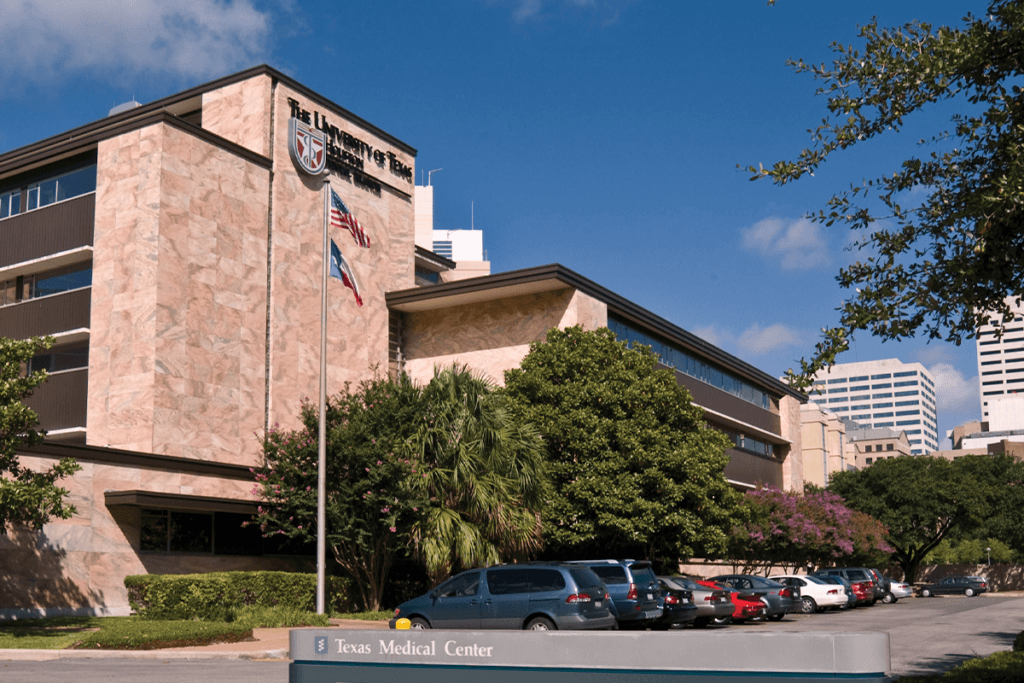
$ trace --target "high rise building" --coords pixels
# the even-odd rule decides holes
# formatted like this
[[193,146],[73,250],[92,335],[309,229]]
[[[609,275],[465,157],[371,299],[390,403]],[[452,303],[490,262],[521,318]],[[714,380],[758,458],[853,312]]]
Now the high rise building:
[[896,359],[837,364],[819,373],[810,392],[811,399],[827,407],[829,411],[874,428],[887,427],[905,430],[914,455],[920,455],[938,449],[937,411],[934,379],[929,371],[920,363],[904,363]]
[[976,342],[980,390],[981,422],[990,421],[990,401],[999,397],[1012,396],[1019,391],[1024,392],[1024,314],[1024,306],[1017,305],[1011,300],[1006,301],[1014,313],[1013,318],[1004,322],[1001,318],[994,318],[992,322],[979,328]]

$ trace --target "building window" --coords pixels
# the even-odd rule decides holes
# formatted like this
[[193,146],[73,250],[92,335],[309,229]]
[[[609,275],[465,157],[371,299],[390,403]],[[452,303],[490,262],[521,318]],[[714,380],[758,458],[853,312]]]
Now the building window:
[[894,444],[888,443],[890,444],[886,444],[886,451],[893,451],[894,449]]
[[85,266],[79,264],[55,270],[33,275],[28,275],[12,280],[0,283],[0,306],[13,304],[26,300],[48,296],[91,286],[92,269],[91,264]]
[[882,418],[893,417],[893,412],[889,412],[875,413],[874,416],[875,419]]
[[904,377],[917,376],[917,371],[909,371],[905,372],[901,372],[892,374],[894,378],[900,377]]
[[88,367],[88,343],[74,345],[63,349],[58,349],[34,356],[29,363],[29,372],[35,372],[41,370],[45,370],[50,373],[79,369]]
[[830,379],[825,383],[829,384],[846,383],[848,380],[845,378],[840,378],[838,379]]
[[440,273],[436,271],[430,271],[416,266],[415,271],[415,283],[417,286],[430,285],[435,285],[440,283]]
[[870,379],[872,380],[885,379],[889,379],[892,377],[891,373],[882,373],[884,374],[871,375]]
[[90,166],[31,185],[27,189],[27,203],[26,210],[31,210],[95,191],[96,187],[96,166]]
[[869,377],[867,376],[856,376],[848,378],[850,382],[865,381],[869,379]]
[[894,406],[893,405],[892,402],[885,402],[881,403],[877,403],[873,405],[874,409],[890,408]]
[[264,539],[258,526],[254,524],[243,525],[252,519],[251,515],[225,512],[191,512],[162,509],[141,509],[140,550],[146,552],[192,553],[197,554],[261,556],[265,554],[315,555],[315,547],[308,544],[301,546],[278,540],[274,537]]
[[21,195],[20,191],[17,191],[0,194],[0,219],[6,218],[20,213],[20,205]]
[[864,449],[866,453],[867,452],[872,452],[872,445],[865,445]]
[[453,251],[452,241],[433,241],[433,252],[441,256],[451,259]]
[[771,401],[769,395],[745,381],[705,362],[677,348],[673,345],[654,338],[622,321],[609,316],[608,327],[616,336],[618,340],[626,342],[629,348],[638,343],[650,347],[661,363],[693,378],[702,381],[760,407],[766,410],[770,409]]
[[871,465],[873,461],[873,458],[866,458],[866,461],[865,461],[867,465]]
[[883,389],[892,388],[892,383],[882,383],[878,384],[871,385],[872,390],[879,389]]

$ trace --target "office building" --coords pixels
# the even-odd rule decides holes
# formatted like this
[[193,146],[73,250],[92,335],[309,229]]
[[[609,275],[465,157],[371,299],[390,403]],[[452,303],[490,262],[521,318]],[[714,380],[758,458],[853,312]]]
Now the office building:
[[499,381],[552,326],[610,327],[623,340],[651,345],[715,426],[734,441],[725,475],[740,489],[763,483],[802,489],[800,405],[806,398],[776,379],[559,264],[460,279],[460,264],[431,250],[418,242],[415,148],[274,69],[262,65],[145,105],[127,107],[92,123],[0,155],[0,335],[16,338],[53,335],[55,346],[32,362],[53,372],[30,400],[50,438],[19,456],[27,467],[47,468],[60,457],[75,457],[83,469],[63,483],[78,511],[71,519],[49,522],[39,534],[17,529],[0,539],[0,617],[62,613],[126,614],[125,575],[262,568],[309,569],[311,560],[240,526],[255,511],[252,468],[261,466],[261,436],[271,427],[297,428],[303,400],[319,393],[320,305],[326,177],[330,183],[331,236],[347,262],[354,287],[329,282],[327,376],[330,395],[381,371],[406,371],[418,381],[428,381],[435,367],[458,361]]
[[913,454],[921,455],[938,449],[937,411],[934,379],[929,371],[920,363],[903,363],[896,359],[836,364],[818,373],[810,393],[811,399],[844,418],[875,428],[893,428],[906,431]]
[[[990,402],[1001,397],[1012,397],[1018,392],[1024,393],[1024,314],[1024,307],[1014,303],[1011,298],[1006,301],[1014,314],[1012,318],[1004,323],[1001,317],[996,317],[989,323],[979,328],[976,343],[980,392],[981,422],[990,421]],[[1024,430],[1024,424],[1018,424],[1016,428]]]

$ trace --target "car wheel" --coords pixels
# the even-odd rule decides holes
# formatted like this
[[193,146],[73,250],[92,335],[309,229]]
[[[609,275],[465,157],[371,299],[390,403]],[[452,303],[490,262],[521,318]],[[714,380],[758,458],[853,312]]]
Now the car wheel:
[[969,587],[965,589],[965,594],[967,597],[971,597],[975,595],[976,594],[974,589]]
[[881,601],[885,604],[892,604],[896,602],[896,599],[891,592],[886,592]]
[[710,623],[716,625],[726,625],[732,622],[733,620],[731,616],[724,616],[722,617],[715,617],[711,619]]
[[544,617],[536,617],[528,622],[525,628],[532,631],[551,631],[556,630],[554,623],[550,620]]
[[932,596],[932,592],[929,589],[925,588],[921,590],[921,596],[926,598]]
[[802,613],[807,614],[812,614],[817,612],[817,607],[816,603],[813,598],[807,596],[803,596],[801,603],[801,609]]
[[410,629],[417,630],[424,630],[431,629],[429,622],[419,617],[413,617],[410,621]]
[[780,614],[769,615],[768,618],[769,621],[780,621],[784,618],[785,614],[786,613],[778,613]]

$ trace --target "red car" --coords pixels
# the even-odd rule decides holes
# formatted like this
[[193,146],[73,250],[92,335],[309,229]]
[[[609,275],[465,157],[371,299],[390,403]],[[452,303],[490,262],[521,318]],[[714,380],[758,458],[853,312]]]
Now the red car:
[[734,623],[742,623],[748,619],[764,619],[767,614],[767,608],[755,594],[742,592],[727,585],[707,580],[701,580],[696,582],[705,587],[728,592],[731,601],[734,606],[733,616],[719,619],[713,619],[711,623],[718,624],[728,623],[730,619]]

